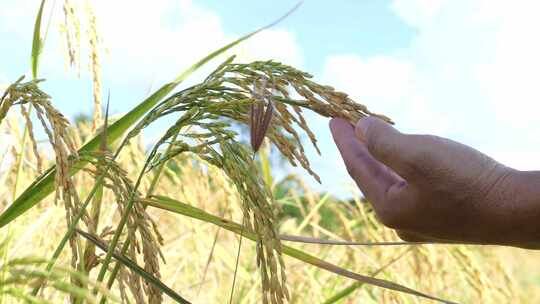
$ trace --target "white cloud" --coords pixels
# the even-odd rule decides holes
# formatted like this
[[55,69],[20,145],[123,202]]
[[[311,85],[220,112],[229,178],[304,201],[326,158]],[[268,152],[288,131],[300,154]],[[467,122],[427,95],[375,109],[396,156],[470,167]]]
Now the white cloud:
[[[96,0],[90,1],[97,17],[98,31],[107,50],[102,56],[102,72],[104,83],[104,94],[110,88],[113,102],[111,108],[114,113],[126,112],[139,100],[165,83],[171,81],[187,68],[211,52],[231,42],[246,33],[230,33],[226,31],[218,13],[189,0],[164,0],[158,1],[128,0]],[[84,48],[81,53],[81,82],[76,79],[77,73],[72,70],[66,73],[63,41],[60,36],[59,27],[63,20],[62,1],[58,2],[48,35],[40,66],[40,76],[48,79],[45,84],[48,93],[54,96],[56,104],[66,115],[92,110],[92,92],[88,68],[87,41],[84,23],[82,29],[81,44]],[[276,59],[292,65],[301,65],[303,60],[300,48],[293,33],[277,27],[262,32],[234,48],[221,58],[217,58],[190,77],[183,85],[184,87],[199,81],[228,55],[239,54],[237,61]],[[33,24],[39,3],[33,0],[2,0],[2,8],[0,12],[0,37],[9,36],[12,42],[9,51],[17,52],[30,49]],[[166,122],[161,122],[147,129],[147,138],[153,138],[162,132]],[[85,22],[84,11],[86,0],[74,0],[69,2],[80,11]],[[47,24],[50,14],[50,7],[45,7],[44,23]],[[79,104],[69,102],[76,99]],[[26,61],[21,66],[27,67]],[[25,71],[12,72],[21,73]]]
[[289,31],[281,29],[268,29],[254,36],[242,44],[238,47],[239,61],[248,62],[255,60],[267,60],[271,59],[277,61],[299,68],[301,68],[303,62],[303,58],[301,50],[294,34]]
[[[104,63],[105,71],[112,72],[119,78],[121,73],[128,82],[140,84],[148,84],[154,81],[162,82],[173,79],[177,74],[200,58],[222,45],[228,38],[224,32],[219,16],[212,12],[201,8],[188,1],[95,1],[94,4],[105,45],[110,51]],[[128,12],[123,13],[126,7],[130,7]]]
[[[131,82],[140,78],[141,82],[154,82],[161,83],[172,79],[180,72],[211,52],[239,37],[237,34],[227,34],[217,13],[199,6],[195,2],[185,0],[179,1],[107,1],[103,0],[94,2],[106,45],[110,51],[110,55],[105,64],[105,68],[124,75],[130,75],[125,78]],[[262,59],[277,58],[287,62],[301,63],[302,57],[294,36],[288,31],[271,29],[261,33],[229,53],[240,53],[244,59]],[[125,6],[130,6],[130,13],[122,14],[120,21],[118,14]]]
[[492,9],[496,15],[500,16],[490,62],[477,66],[477,76],[490,101],[493,105],[497,115],[506,123],[522,127],[538,126],[538,115],[540,108],[540,38],[537,30],[540,26],[540,21],[536,14],[540,9],[540,2],[534,1],[526,1],[515,3],[502,3],[496,0]]
[[356,55],[336,55],[328,58],[323,69],[324,83],[336,84],[336,89],[347,92],[356,101],[369,105],[369,109],[375,112],[384,113],[389,116],[399,118],[399,123],[401,127],[406,129],[411,128],[417,131],[420,127],[426,131],[442,133],[447,127],[448,123],[447,119],[435,119],[429,104],[425,99],[420,85],[418,72],[414,65],[410,62],[389,56],[376,56],[364,59]]
[[490,156],[499,161],[505,164],[509,164],[514,168],[519,170],[523,170],[540,169],[540,159],[537,151],[531,151],[531,149],[520,149],[522,150],[502,151],[493,151]]
[[[347,87],[347,93],[362,100],[369,100],[376,99],[373,103],[373,108],[387,108],[400,105],[399,99],[405,97],[410,97],[414,92],[414,66],[406,62],[387,56],[377,56],[369,58],[367,60],[355,55],[339,55],[330,57],[326,60],[323,72],[325,82],[334,82],[342,86]],[[392,91],[387,89],[392,87]],[[386,92],[382,96],[381,92]]]
[[437,15],[443,6],[448,0],[394,0],[392,3],[392,7],[397,14],[407,23],[412,26],[419,27],[428,24],[433,21],[433,19],[437,17]]
[[[108,52],[103,57],[103,73],[112,80],[129,84],[146,92],[148,86],[153,83],[159,84],[171,80],[186,68],[211,52],[239,37],[240,33],[227,33],[217,12],[205,8],[191,0],[163,0],[159,1],[125,0],[112,1],[104,0],[91,1],[96,14],[100,33]],[[297,65],[303,63],[300,49],[293,34],[285,30],[277,28],[268,30],[261,33],[229,53],[240,53],[245,60],[264,59],[274,58]],[[29,49],[32,26],[21,27],[20,24],[32,24],[39,5],[35,1],[25,0],[7,0],[2,6],[0,14],[1,31],[17,35],[27,40],[24,45],[20,44],[19,49]],[[62,3],[57,3],[46,46],[41,68],[43,75],[65,77],[65,72],[62,45],[58,29],[63,19]],[[83,76],[88,74],[85,71],[88,64],[87,53],[83,50],[82,64]],[[86,1],[71,1],[82,13]],[[81,45],[86,48],[87,42],[83,31]],[[50,10],[47,6],[43,20],[48,20]]]
[[326,60],[324,78],[339,89],[349,92],[371,108],[387,113],[396,120],[402,129],[425,133],[433,133],[450,137],[474,146],[506,163],[521,168],[540,169],[540,161],[530,162],[540,149],[540,121],[537,114],[540,108],[540,36],[537,32],[540,22],[534,13],[540,10],[540,3],[535,1],[437,0],[394,0],[391,7],[407,23],[418,32],[407,47],[389,55],[369,57],[362,57],[354,55],[335,54]]

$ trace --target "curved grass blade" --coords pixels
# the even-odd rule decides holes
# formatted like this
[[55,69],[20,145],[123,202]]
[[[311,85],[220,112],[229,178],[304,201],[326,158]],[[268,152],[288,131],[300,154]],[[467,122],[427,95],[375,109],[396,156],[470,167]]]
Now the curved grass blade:
[[[331,240],[300,236],[292,235],[279,235],[279,239],[283,241],[302,243],[304,243],[330,245],[355,246],[398,246],[415,245],[438,244],[442,243],[426,242],[406,242],[402,241],[390,242],[357,242],[338,240]],[[453,244],[451,243],[444,243],[447,244]]]
[[[363,283],[372,285],[429,299],[449,304],[454,304],[456,303],[423,293],[399,284],[389,281],[368,276],[358,274],[342,268],[297,249],[282,244],[282,253],[294,258],[317,267],[334,273]],[[245,237],[253,241],[257,240],[255,234],[245,228],[241,225],[233,222],[210,214],[202,210],[167,197],[161,196],[154,196],[150,199],[144,199],[142,202],[150,206],[177,213],[217,225],[232,232],[243,235]]]
[[[363,282],[355,281],[354,283],[336,293],[331,297],[326,300],[323,304],[333,304],[338,302],[344,299],[352,293],[363,285]],[[371,275],[373,278],[382,272],[387,268],[399,260],[409,252],[411,251],[412,247],[409,247],[397,255],[392,259],[375,271]]]
[[[233,279],[230,296],[229,303],[230,304],[232,304],[233,299],[234,295],[235,286],[238,270],[239,263],[241,251],[243,236],[243,229],[240,234],[238,249],[236,259],[235,268],[234,272]],[[241,226],[244,227],[244,225]]]
[[[163,86],[114,123],[107,128],[107,136],[111,142],[116,141],[145,114],[182,82],[194,72],[214,58],[256,34],[275,25],[291,14],[295,10],[299,7],[302,2],[300,2],[283,16],[269,24],[255,31],[243,36],[206,56],[181,73],[178,77],[171,82]],[[56,169],[53,167],[39,177],[39,182],[34,183],[27,188],[0,216],[0,229],[37,204],[54,190],[54,178]],[[93,151],[99,148],[101,136],[101,132],[79,149],[79,152]],[[83,161],[77,161],[69,173],[72,175],[79,171],[84,163]]]
[[[179,303],[186,304],[190,304],[190,302],[185,299],[178,294],[158,279],[146,271],[128,258],[124,256],[113,251],[113,257],[125,266],[129,268],[140,276],[147,282],[154,285],[160,289],[164,293],[171,297],[174,300]],[[106,252],[110,251],[109,250],[108,246],[107,246],[97,239],[91,235],[76,228],[76,232],[101,249]]]
[[42,0],[37,14],[34,28],[31,55],[31,65],[32,75],[33,79],[37,79],[37,74],[40,56],[42,49],[43,45],[43,41],[41,38],[41,24],[45,0]]
[[213,258],[215,249],[219,235],[220,230],[221,232],[221,227],[218,227],[216,232],[214,238],[210,252],[206,262],[201,281],[197,290],[196,297],[198,298],[200,294],[202,287],[206,280],[208,269]]
[[[148,196],[152,195],[159,180],[160,176],[164,170],[166,162],[163,162],[157,170],[155,174],[152,179],[150,186],[148,190],[147,195]],[[111,288],[115,281],[118,273],[120,269],[120,263],[116,263],[114,267],[109,276],[107,284],[107,288]],[[124,243],[120,251],[120,254],[125,254],[130,244],[130,239],[127,239]],[[175,142],[180,130],[172,137],[172,141]],[[169,145],[167,148],[165,153],[167,153],[172,149],[172,145]],[[104,304],[106,299],[102,298],[99,304]],[[216,241],[217,239],[217,233],[216,235]]]
[[25,303],[36,304],[52,304],[52,302],[29,295],[22,289],[13,287],[9,287],[2,290],[2,294],[9,295],[15,299],[18,299],[25,302]]

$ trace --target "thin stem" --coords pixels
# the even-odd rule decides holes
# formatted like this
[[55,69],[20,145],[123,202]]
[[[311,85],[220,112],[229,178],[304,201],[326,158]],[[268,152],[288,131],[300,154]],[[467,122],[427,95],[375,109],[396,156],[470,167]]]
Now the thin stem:
[[[28,122],[26,122],[21,143],[21,150],[19,154],[17,156],[17,160],[16,164],[17,168],[14,187],[13,190],[12,196],[14,201],[17,197],[20,181],[20,176],[22,171],[24,155],[26,146],[27,139],[29,131],[29,127]],[[30,116],[32,112],[33,107],[31,105],[28,110],[28,116]]]
[[[336,303],[349,295],[365,283],[357,281],[347,287],[338,292],[324,302],[323,304],[331,304]],[[375,277],[385,270],[390,266],[399,260],[409,252],[411,251],[412,247],[411,247],[404,250],[374,272],[371,275],[371,277]]]
[[[91,190],[76,216],[73,218],[68,230],[54,252],[52,259],[49,262],[46,270],[50,271],[56,262],[63,249],[68,241],[73,235],[79,221],[82,217],[86,209],[96,193],[101,192],[103,183],[106,175],[117,156],[118,156],[124,145],[121,145],[115,154],[112,158],[111,162],[106,165],[102,171],[98,171],[98,176]],[[101,139],[102,141],[101,151],[104,152],[106,147],[107,141],[108,113],[108,102],[107,104],[107,110],[104,124],[104,128]],[[41,284],[33,289],[32,293],[35,297],[39,291]],[[104,154],[100,160],[100,164],[104,164]],[[84,254],[81,262],[84,264]],[[125,143],[125,139],[123,143]]]
[[240,234],[239,245],[237,253],[235,269],[233,279],[230,296],[229,304],[232,304],[236,280],[238,269],[242,243],[245,222],[243,220],[242,227]]
[[[131,193],[130,198],[125,208],[121,218],[120,222],[116,228],[116,230],[106,255],[104,259],[99,273],[98,272],[97,282],[99,283],[103,282],[108,266],[110,263],[115,249],[118,243],[120,236],[127,221],[135,200],[135,196],[136,190],[139,187],[145,172],[148,166],[149,162],[146,162],[141,171],[138,177],[132,192]],[[93,293],[97,294],[97,289],[95,289]]]
[[[164,170],[167,160],[159,166],[157,171],[152,180],[148,191],[146,197],[148,198],[152,196],[158,183],[159,179],[161,175]],[[107,288],[111,288],[122,265],[117,262],[110,275],[107,284]],[[127,239],[124,243],[120,251],[123,256],[125,254],[130,244],[131,240]],[[175,142],[179,134],[180,130],[172,137],[171,143]],[[165,152],[166,156],[172,148],[172,144],[169,144]],[[107,297],[102,297],[100,303],[103,304],[107,301]],[[146,205],[143,207],[146,209]]]
[[[136,182],[130,196],[130,198],[126,206],[120,222],[116,228],[116,230],[106,255],[102,262],[102,266],[99,273],[98,272],[97,282],[103,282],[108,266],[112,259],[113,254],[119,240],[122,231],[127,221],[130,212],[133,206],[135,199],[135,194],[150,163],[148,159],[144,165],[140,172]],[[121,144],[114,156],[113,159],[119,155],[120,151],[125,145],[130,138],[126,137]],[[122,255],[126,251],[130,242],[128,238],[124,243],[124,245],[121,250]],[[116,276],[119,269],[119,265],[117,263],[118,269],[117,271],[115,266],[111,275],[114,274],[110,287],[114,281],[114,277]],[[100,303],[103,303],[107,300],[103,297]],[[94,294],[97,294],[97,289],[94,289]],[[178,134],[178,131],[174,137],[175,139]],[[111,282],[109,279],[108,283]]]
[[[26,147],[26,143],[29,131],[29,126],[28,121],[26,121],[22,139],[21,144],[21,148],[20,152],[17,156],[16,165],[17,168],[16,173],[14,186],[12,194],[12,199],[14,202],[17,197],[18,190],[20,181],[20,176],[22,172],[23,162],[24,155]],[[12,233],[11,228],[12,225],[8,225],[6,233],[6,249],[3,253],[2,259],[5,266],[7,264],[8,252],[7,248],[10,248],[10,242]],[[4,267],[0,274],[0,280],[3,281],[8,267]],[[32,112],[32,107],[30,106],[28,112],[29,117]],[[4,303],[3,302],[3,295],[0,299],[0,304]]]
[[[86,209],[93,197],[99,187],[98,186],[103,183],[105,176],[105,172],[97,178],[96,182],[87,197],[84,203],[81,207],[79,211],[73,219],[66,233],[55,250],[52,257],[49,261],[46,268],[47,271],[51,271],[54,266],[64,247],[68,241],[73,235],[76,227],[79,221],[82,217]],[[41,286],[41,284],[36,287],[32,290],[32,295],[36,296]],[[111,165],[108,165],[106,172]]]
[[[101,157],[98,159],[97,172],[98,175],[105,174],[103,170],[106,166],[105,156],[108,149],[107,144],[107,133],[109,112],[110,98],[110,89],[108,95],[102,135],[100,147]],[[92,221],[88,228],[91,234],[97,234],[102,202],[103,198],[104,186],[100,184],[94,198],[90,214]],[[87,263],[86,258],[95,255],[95,244],[89,241],[87,241],[84,252],[81,258],[81,263],[83,264]],[[89,269],[86,273],[88,275],[90,271]]]
[[199,284],[196,295],[196,300],[199,297],[202,287],[206,280],[206,276],[213,256],[218,239],[220,231],[221,231],[221,227],[218,227],[214,237],[213,243],[204,269],[203,272],[203,276],[200,283]]

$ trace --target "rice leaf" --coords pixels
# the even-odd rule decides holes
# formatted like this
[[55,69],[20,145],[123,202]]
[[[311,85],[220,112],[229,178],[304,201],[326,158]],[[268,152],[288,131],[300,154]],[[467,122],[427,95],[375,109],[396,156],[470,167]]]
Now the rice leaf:
[[402,241],[392,242],[357,242],[338,240],[333,240],[308,237],[292,235],[279,235],[279,239],[283,241],[302,243],[318,244],[331,245],[356,246],[396,246],[413,245],[436,244],[432,242],[406,242]]
[[[162,282],[146,271],[128,258],[118,253],[113,251],[113,257],[125,266],[129,268],[143,278],[147,282],[154,285],[160,289],[164,293],[170,296],[174,300],[178,303],[187,304],[191,303],[185,299]],[[77,233],[78,233],[85,238],[101,249],[105,252],[108,252],[109,250],[108,246],[107,246],[91,235],[76,228]]]
[[[326,300],[323,304],[331,304],[336,303],[345,298],[352,293],[357,289],[363,285],[364,282],[356,281],[355,282],[343,289],[336,293],[331,297]],[[385,270],[390,266],[399,260],[409,252],[413,247],[409,247],[397,255],[392,259],[372,273],[373,278]]]
[[44,9],[45,0],[42,0],[37,14],[34,28],[33,37],[31,56],[31,65],[32,75],[33,79],[37,79],[37,74],[39,62],[40,57],[43,45],[43,41],[41,38],[41,25],[43,9]]
[[6,295],[9,295],[16,299],[19,299],[27,303],[36,304],[52,304],[52,302],[42,299],[36,297],[31,295],[28,295],[24,289],[12,287],[8,287],[10,288],[5,288],[1,291]]
[[[355,273],[318,258],[302,251],[282,244],[282,253],[294,258],[317,267],[360,282],[420,297],[437,301],[443,303],[456,304],[450,301],[420,292],[402,285],[385,280]],[[214,224],[235,233],[240,234],[253,241],[257,239],[254,233],[253,233],[241,225],[233,222],[210,214],[202,210],[173,199],[163,196],[154,196],[150,199],[144,199],[143,202],[149,206],[173,212],[194,218],[205,222]]]

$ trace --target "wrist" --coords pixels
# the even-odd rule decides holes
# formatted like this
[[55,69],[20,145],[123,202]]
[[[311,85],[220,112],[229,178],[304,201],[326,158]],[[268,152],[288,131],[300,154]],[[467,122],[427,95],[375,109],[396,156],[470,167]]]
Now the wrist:
[[497,203],[504,206],[504,210],[502,220],[502,226],[505,231],[501,233],[505,236],[503,242],[507,245],[529,248],[540,249],[540,171],[521,171],[508,168],[508,176],[505,182],[501,187],[507,189],[501,189],[506,195],[502,196],[503,201]]

